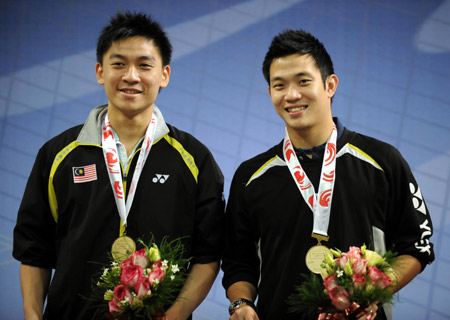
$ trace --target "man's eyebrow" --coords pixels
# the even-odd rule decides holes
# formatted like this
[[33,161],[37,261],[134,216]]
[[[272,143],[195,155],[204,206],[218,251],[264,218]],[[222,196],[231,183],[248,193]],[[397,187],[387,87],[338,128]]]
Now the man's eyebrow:
[[[300,72],[294,75],[295,78],[305,76],[312,77],[312,74],[311,73],[306,71],[301,71],[303,72]],[[271,81],[283,81],[284,79],[283,77],[277,76],[272,78],[271,77]]]
[[[116,53],[112,53],[109,57],[110,60],[115,59],[121,59],[126,60],[126,57],[120,54]],[[136,58],[141,61],[146,60],[156,61],[155,57],[154,57],[151,55],[146,55]]]
[[155,57],[154,57],[151,55],[143,55],[145,56],[141,56],[137,59],[140,60],[149,60],[156,61]]
[[281,77],[274,77],[269,80],[272,82],[277,81],[281,81],[284,79]]
[[302,71],[304,72],[300,72],[295,75],[295,77],[299,77],[306,76],[312,77],[312,74],[311,73],[307,71]]
[[112,53],[109,57],[110,60],[118,58],[119,59],[125,59],[125,57],[124,56],[117,53]]

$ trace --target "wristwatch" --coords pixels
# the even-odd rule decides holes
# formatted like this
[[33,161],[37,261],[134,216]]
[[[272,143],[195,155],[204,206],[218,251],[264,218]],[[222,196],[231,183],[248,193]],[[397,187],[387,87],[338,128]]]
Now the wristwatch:
[[251,307],[256,311],[256,307],[253,302],[247,299],[243,298],[239,298],[231,302],[229,306],[229,314],[231,315],[233,314],[235,310],[244,305],[247,305]]

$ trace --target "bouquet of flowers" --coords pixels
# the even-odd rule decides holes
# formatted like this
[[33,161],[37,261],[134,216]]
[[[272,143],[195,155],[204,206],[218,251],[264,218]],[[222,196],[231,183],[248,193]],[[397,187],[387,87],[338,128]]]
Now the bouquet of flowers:
[[367,249],[364,244],[362,247],[350,247],[348,252],[343,253],[339,250],[330,249],[331,253],[326,255],[321,266],[323,270],[322,275],[323,280],[313,274],[305,277],[304,281],[288,299],[290,306],[290,311],[301,313],[307,319],[355,319],[357,314],[373,303],[392,303],[393,297],[393,282],[395,282],[395,273],[391,266],[396,255],[389,251],[382,256],[375,252]]
[[138,250],[131,254],[129,258],[120,263],[113,261],[109,266],[105,268],[96,285],[100,294],[107,303],[103,303],[96,313],[111,319],[129,320],[134,319],[164,319],[164,310],[173,303],[179,290],[184,283],[186,278],[185,267],[189,259],[183,258],[184,247],[180,238],[169,242],[165,236],[159,247],[152,240],[149,246],[140,241],[144,248]]

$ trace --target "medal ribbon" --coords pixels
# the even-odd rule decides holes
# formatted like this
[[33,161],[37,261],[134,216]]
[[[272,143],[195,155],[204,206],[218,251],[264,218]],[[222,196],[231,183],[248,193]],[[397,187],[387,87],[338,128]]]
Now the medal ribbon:
[[327,234],[330,216],[332,198],[335,179],[337,130],[333,123],[333,129],[330,137],[327,142],[325,153],[323,161],[318,193],[316,193],[314,187],[306,174],[297,158],[288,134],[287,129],[283,145],[283,155],[293,178],[299,190],[305,201],[312,210],[314,219],[313,233],[328,238]]
[[127,200],[125,201],[124,191],[120,165],[116,143],[110,122],[107,113],[104,117],[102,123],[102,144],[103,152],[108,171],[109,178],[110,180],[119,214],[122,222],[122,226],[126,225],[127,218],[133,201],[136,189],[143,167],[151,149],[157,125],[157,118],[153,112],[151,121],[147,128],[142,144],[141,149],[133,176],[129,189]]

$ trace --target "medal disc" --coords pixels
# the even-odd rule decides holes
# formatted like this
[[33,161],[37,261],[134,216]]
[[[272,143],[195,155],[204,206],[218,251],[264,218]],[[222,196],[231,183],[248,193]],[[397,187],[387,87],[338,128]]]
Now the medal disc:
[[329,249],[326,246],[322,245],[316,245],[312,247],[308,250],[308,251],[305,258],[306,265],[310,271],[317,274],[321,274],[324,269],[320,266],[324,261],[327,253],[331,253]]
[[135,252],[136,250],[136,245],[133,239],[127,236],[122,236],[118,238],[113,242],[111,251],[113,259],[117,262],[120,263],[124,261],[129,258],[129,256]]

